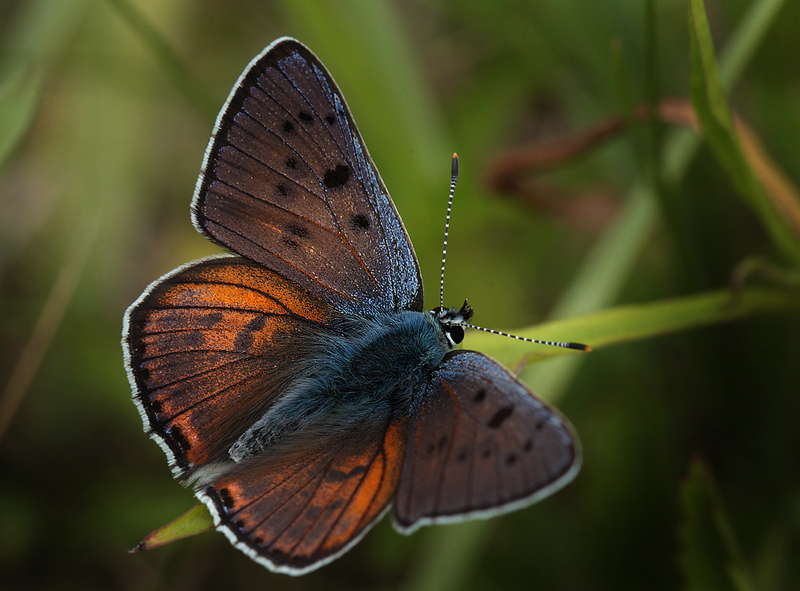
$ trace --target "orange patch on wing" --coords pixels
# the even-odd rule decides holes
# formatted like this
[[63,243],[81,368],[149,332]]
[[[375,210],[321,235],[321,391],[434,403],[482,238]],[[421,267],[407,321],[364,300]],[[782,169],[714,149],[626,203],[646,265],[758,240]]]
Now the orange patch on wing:
[[304,455],[302,459],[273,467],[254,467],[241,473],[221,477],[214,485],[218,497],[229,502],[226,506],[229,523],[247,543],[279,564],[301,567],[335,554],[361,535],[382,513],[394,496],[402,464],[405,441],[405,421],[388,424],[384,432],[373,439],[347,438],[341,439],[313,454]]
[[154,430],[162,434],[176,452],[180,463],[184,460],[193,466],[226,459],[225,452],[254,418],[260,417],[289,378],[289,368],[310,354],[309,344],[313,344],[313,334],[305,330],[310,324],[323,331],[334,315],[330,307],[282,276],[244,259],[223,257],[199,262],[157,283],[133,313],[130,320],[136,340],[130,339],[133,372],[140,387],[140,398]]

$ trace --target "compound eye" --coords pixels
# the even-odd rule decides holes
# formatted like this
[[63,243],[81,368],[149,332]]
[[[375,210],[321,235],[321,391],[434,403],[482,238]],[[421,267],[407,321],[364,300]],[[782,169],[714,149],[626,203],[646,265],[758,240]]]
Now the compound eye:
[[447,327],[446,330],[451,339],[454,344],[458,344],[462,342],[464,338],[465,334],[463,327],[456,325],[452,325],[454,326]]

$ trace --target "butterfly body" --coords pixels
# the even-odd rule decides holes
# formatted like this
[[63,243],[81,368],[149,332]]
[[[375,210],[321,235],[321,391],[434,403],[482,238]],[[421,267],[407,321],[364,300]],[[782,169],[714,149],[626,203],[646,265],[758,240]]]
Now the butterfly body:
[[380,313],[370,318],[348,318],[341,321],[335,334],[319,335],[325,346],[323,355],[313,358],[309,368],[285,388],[280,397],[237,441],[230,450],[231,459],[238,462],[263,452],[283,439],[298,438],[302,441],[319,441],[386,415],[406,416],[415,394],[451,348],[444,331],[431,312],[404,311],[390,314]]
[[205,156],[192,205],[193,222],[204,235],[236,253],[206,258],[180,267],[153,282],[125,312],[122,349],[134,399],[147,433],[163,448],[175,478],[190,487],[212,514],[216,528],[248,556],[273,570],[298,575],[322,566],[352,547],[392,506],[395,528],[406,534],[423,525],[496,515],[535,502],[567,484],[579,470],[581,449],[568,423],[498,363],[475,351],[455,349],[473,312],[469,307],[423,311],[422,279],[412,244],[334,80],[313,53],[295,40],[282,37],[253,60],[237,82],[219,116]]

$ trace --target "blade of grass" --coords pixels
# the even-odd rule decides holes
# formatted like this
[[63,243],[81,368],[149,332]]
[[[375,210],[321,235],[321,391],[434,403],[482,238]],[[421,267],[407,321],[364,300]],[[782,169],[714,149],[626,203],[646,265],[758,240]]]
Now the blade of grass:
[[680,537],[681,544],[679,560],[685,578],[687,591],[700,591],[711,589],[722,591],[750,591],[755,588],[741,554],[734,534],[715,483],[704,462],[695,459],[690,466],[689,473],[681,488],[681,504],[685,518]]
[[213,529],[213,520],[206,506],[202,504],[198,504],[173,521],[149,534],[134,548],[130,552],[135,553],[153,549],[184,538],[193,536]]
[[190,104],[207,120],[214,121],[220,106],[220,100],[209,92],[206,87],[165,39],[133,5],[125,0],[106,0],[141,39],[145,46],[149,47],[169,78]]
[[0,397],[0,438],[1,440],[22,401],[56,333],[74,293],[87,262],[100,226],[99,217],[90,223],[78,226],[79,230],[73,237],[72,243],[66,254],[65,260],[44,305],[29,339],[23,348],[19,358]]
[[8,158],[25,135],[32,124],[38,109],[46,77],[43,67],[28,69],[12,66],[11,72],[0,82],[0,165]]
[[761,219],[774,243],[790,261],[800,262],[800,236],[793,234],[787,221],[774,206],[757,180],[745,157],[723,89],[718,73],[711,35],[704,7],[703,0],[690,0],[691,78],[691,97],[705,137],[720,163],[726,170],[737,192]]
[[[738,292],[721,290],[638,305],[630,305],[604,309],[597,312],[543,323],[518,332],[519,336],[557,341],[571,339],[587,343],[595,350],[604,346],[629,342],[736,320],[761,314],[795,313],[800,311],[800,294],[780,289],[751,287]],[[469,347],[479,349],[505,364],[511,365],[527,354],[530,361],[538,361],[556,356],[581,357],[583,353],[541,345],[532,353],[530,344],[510,339],[501,339],[486,333],[470,332],[468,336]]]
[[63,54],[63,48],[74,28],[85,4],[85,0],[43,0],[19,5],[22,7],[16,23],[6,29],[15,33],[8,36],[4,44],[2,60],[0,64],[0,102],[0,166],[4,163],[27,133],[35,119],[50,70]]

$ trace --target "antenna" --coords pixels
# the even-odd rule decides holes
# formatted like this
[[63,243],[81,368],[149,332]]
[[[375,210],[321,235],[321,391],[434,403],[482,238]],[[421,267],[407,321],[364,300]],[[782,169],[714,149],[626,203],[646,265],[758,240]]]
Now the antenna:
[[592,350],[589,346],[579,343],[571,342],[560,342],[532,339],[504,332],[486,328],[470,324],[466,324],[467,327],[489,333],[516,339],[527,342],[565,348],[579,350],[588,352]]
[[444,300],[443,296],[444,284],[444,278],[446,261],[447,249],[451,212],[455,189],[458,177],[458,156],[453,152],[451,170],[451,175],[449,195],[446,217],[442,261],[440,280],[440,308],[444,308]]
[[[451,212],[458,175],[458,157],[455,152],[452,157],[451,175],[448,204],[447,208],[440,280],[440,306],[439,310],[444,310],[444,279]],[[464,323],[463,326],[489,333],[507,337],[531,343],[540,344],[583,351],[591,351],[591,347],[580,343],[547,341],[527,338],[501,331],[486,328],[475,325]]]

